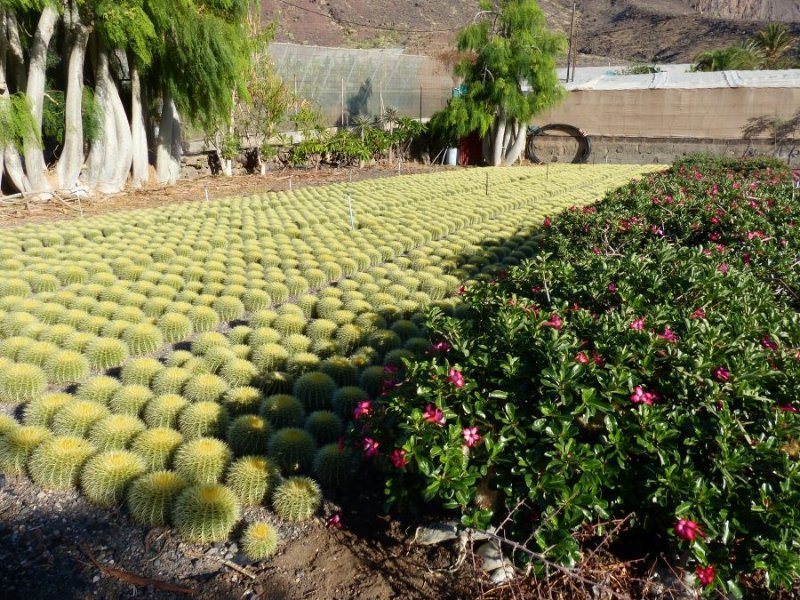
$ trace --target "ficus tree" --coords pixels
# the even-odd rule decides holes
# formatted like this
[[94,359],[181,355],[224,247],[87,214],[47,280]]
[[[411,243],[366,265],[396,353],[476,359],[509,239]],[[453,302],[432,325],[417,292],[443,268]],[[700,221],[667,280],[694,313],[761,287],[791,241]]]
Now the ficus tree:
[[527,126],[532,117],[556,105],[565,93],[556,75],[556,61],[566,48],[565,35],[548,30],[545,16],[535,0],[480,0],[480,11],[472,22],[461,31],[458,37],[459,56],[455,65],[455,73],[463,79],[462,94],[451,99],[446,109],[435,119],[441,129],[449,129],[453,137],[461,137],[477,131],[484,137],[485,160],[493,165],[510,165],[519,157],[525,147]]

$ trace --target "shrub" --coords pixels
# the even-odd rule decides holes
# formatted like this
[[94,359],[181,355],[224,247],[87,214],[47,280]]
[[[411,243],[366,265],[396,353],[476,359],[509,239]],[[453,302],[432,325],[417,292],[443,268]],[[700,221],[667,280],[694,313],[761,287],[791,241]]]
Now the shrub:
[[791,249],[800,241],[795,225],[800,212],[792,199],[786,170],[758,165],[689,162],[621,189],[596,206],[572,210],[545,221],[537,257],[466,291],[467,309],[458,320],[434,309],[426,325],[449,346],[409,366],[407,379],[399,385],[373,423],[364,447],[374,454],[372,442],[379,439],[382,461],[394,463],[387,489],[391,500],[432,499],[462,511],[465,524],[484,528],[525,498],[528,505],[506,526],[553,560],[572,564],[581,555],[575,533],[583,527],[634,514],[631,526],[640,540],[671,545],[675,554],[685,553],[692,567],[716,566],[717,576],[710,585],[741,595],[739,576],[758,572],[767,587],[790,589],[800,574],[800,560],[789,546],[800,534],[796,512],[800,497],[795,467],[800,433],[796,392],[800,376],[800,328],[796,316],[800,275]]

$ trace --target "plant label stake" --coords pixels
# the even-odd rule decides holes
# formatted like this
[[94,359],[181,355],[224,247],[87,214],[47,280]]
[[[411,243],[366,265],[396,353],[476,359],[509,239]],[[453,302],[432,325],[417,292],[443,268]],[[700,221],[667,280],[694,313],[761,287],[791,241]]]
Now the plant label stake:
[[209,200],[208,189],[208,185],[206,184],[204,185],[204,189],[205,201],[208,202]]
[[289,180],[289,190],[291,193],[293,187],[292,180],[293,176],[290,175]]
[[354,217],[352,205],[352,199],[350,193],[348,193],[348,202],[350,221],[351,226],[351,230],[355,231]]

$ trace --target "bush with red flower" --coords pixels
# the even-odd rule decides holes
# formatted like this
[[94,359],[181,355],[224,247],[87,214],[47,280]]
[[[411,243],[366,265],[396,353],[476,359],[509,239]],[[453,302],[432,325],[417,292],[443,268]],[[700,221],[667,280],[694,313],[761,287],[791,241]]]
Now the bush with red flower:
[[800,386],[800,233],[800,205],[792,200],[790,172],[776,164],[703,160],[678,162],[668,173],[656,174],[618,190],[590,210],[564,211],[538,233],[539,254],[495,281],[467,285],[463,297],[468,309],[455,318],[433,309],[426,326],[448,349],[409,363],[389,393],[364,420],[371,439],[387,450],[388,495],[391,502],[433,501],[462,512],[464,524],[487,528],[526,497],[531,510],[514,513],[518,538],[532,540],[536,550],[567,565],[579,561],[582,548],[575,533],[632,513],[631,528],[682,559],[700,586],[740,594],[743,577],[753,574],[769,588],[790,588],[800,573],[800,417],[796,408]]

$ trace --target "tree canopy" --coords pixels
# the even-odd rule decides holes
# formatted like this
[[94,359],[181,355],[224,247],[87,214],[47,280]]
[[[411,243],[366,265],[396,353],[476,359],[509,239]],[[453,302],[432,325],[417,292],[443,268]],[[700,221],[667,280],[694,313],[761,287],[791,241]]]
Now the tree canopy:
[[445,111],[433,120],[436,127],[449,129],[453,136],[460,137],[476,131],[491,138],[490,162],[497,164],[514,162],[523,149],[527,126],[531,117],[557,105],[565,93],[556,75],[556,61],[566,48],[566,40],[563,34],[549,31],[544,14],[535,0],[482,0],[479,4],[480,11],[473,22],[462,30],[458,37],[459,58],[455,66],[455,73],[463,78],[462,94],[452,99]]

